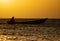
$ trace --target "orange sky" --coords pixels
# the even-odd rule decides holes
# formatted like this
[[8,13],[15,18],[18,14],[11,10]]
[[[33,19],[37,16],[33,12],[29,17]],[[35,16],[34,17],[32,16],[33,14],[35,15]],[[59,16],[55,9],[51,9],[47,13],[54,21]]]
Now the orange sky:
[[8,18],[13,16],[17,18],[46,18],[44,17],[51,18],[60,18],[60,0],[0,0],[0,18]]

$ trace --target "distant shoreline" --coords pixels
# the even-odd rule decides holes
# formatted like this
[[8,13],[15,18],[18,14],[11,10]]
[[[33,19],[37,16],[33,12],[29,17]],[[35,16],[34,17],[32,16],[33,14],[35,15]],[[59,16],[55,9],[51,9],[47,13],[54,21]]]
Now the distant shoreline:
[[[26,20],[31,20],[42,19],[46,19],[44,18],[16,18],[14,19]],[[60,20],[60,18],[48,18],[48,20]],[[2,19],[6,19],[4,20],[8,19],[8,20],[12,18],[0,18],[0,21]]]

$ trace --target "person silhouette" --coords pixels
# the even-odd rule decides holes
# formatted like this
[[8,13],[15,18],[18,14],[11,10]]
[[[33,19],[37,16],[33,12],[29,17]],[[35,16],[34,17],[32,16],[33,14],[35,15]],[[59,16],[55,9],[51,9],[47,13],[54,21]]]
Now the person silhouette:
[[10,23],[13,24],[15,23],[14,17],[13,16],[10,20]]

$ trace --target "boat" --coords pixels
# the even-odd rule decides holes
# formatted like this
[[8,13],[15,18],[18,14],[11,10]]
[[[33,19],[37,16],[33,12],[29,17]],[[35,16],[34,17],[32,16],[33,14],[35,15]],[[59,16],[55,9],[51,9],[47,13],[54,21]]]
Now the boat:
[[45,22],[48,18],[40,19],[38,19],[30,21],[25,21],[19,22],[15,21],[14,17],[13,17],[9,20],[11,21],[7,21],[8,24],[41,24]]

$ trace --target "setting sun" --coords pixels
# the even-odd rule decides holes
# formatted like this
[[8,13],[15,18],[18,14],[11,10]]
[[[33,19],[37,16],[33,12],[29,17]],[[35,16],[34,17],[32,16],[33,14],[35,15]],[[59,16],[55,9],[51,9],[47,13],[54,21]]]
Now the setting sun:
[[10,4],[16,1],[17,0],[0,0],[0,3],[5,4]]
[[11,2],[11,0],[0,0],[1,3],[7,3]]

